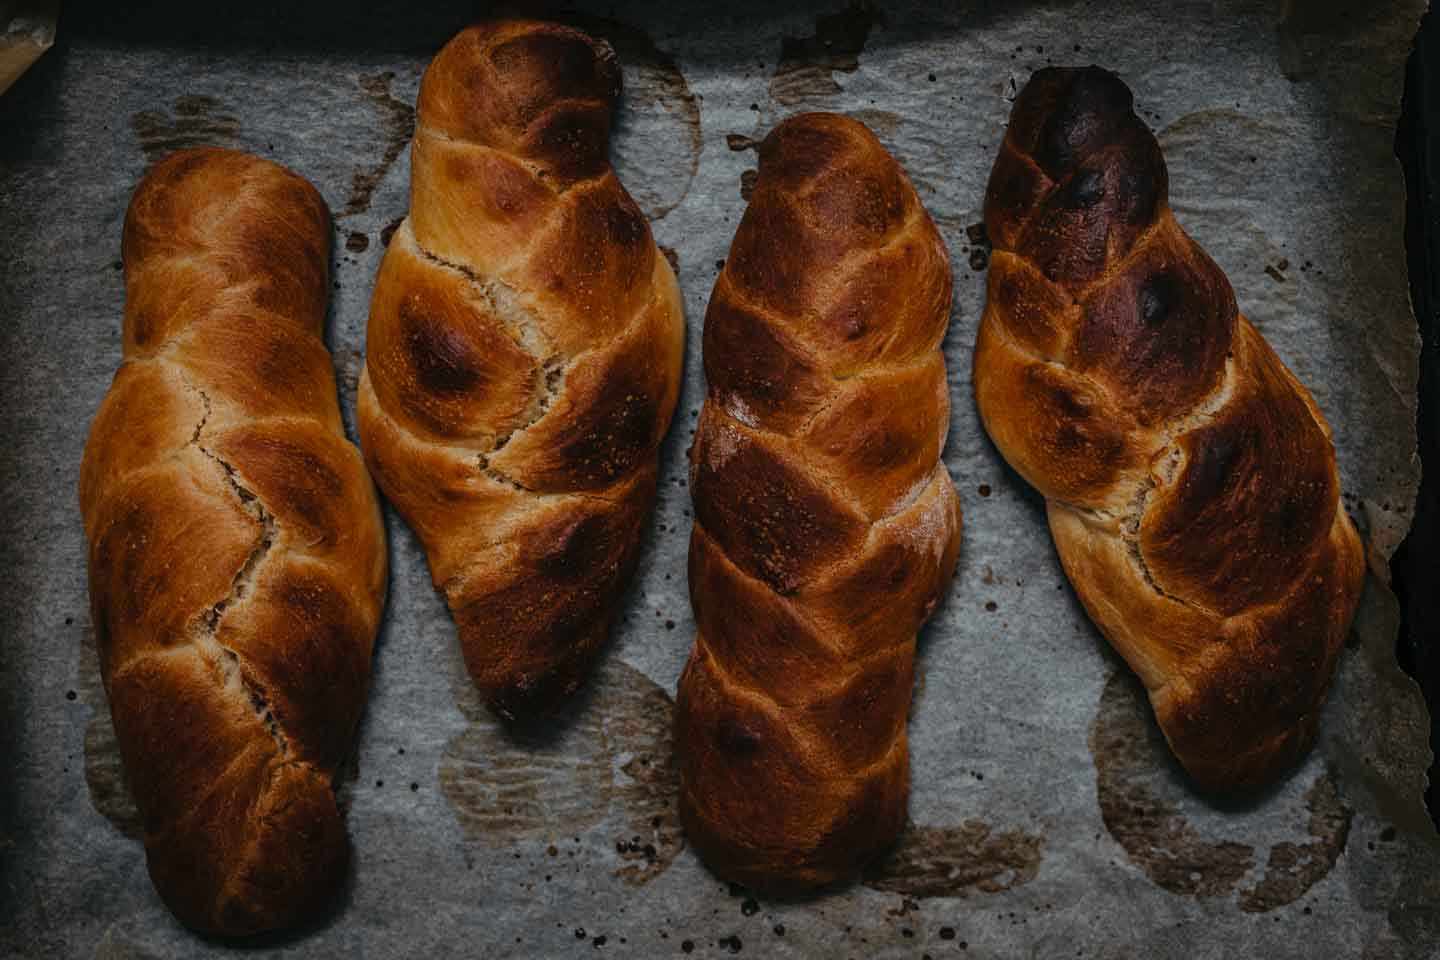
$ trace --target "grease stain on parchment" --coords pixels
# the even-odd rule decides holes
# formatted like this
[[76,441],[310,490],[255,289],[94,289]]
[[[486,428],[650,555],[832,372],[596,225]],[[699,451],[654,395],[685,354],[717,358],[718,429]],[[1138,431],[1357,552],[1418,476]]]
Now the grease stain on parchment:
[[94,629],[87,624],[83,632],[79,659],[77,692],[81,701],[93,710],[84,732],[84,774],[92,806],[124,836],[137,840],[143,838],[143,823],[125,781],[119,749],[101,676]]
[[614,833],[615,876],[641,886],[665,871],[684,847],[678,816],[678,776],[672,742],[673,702],[660,687],[636,669],[611,658],[598,668],[585,691],[554,720],[535,730],[505,728],[486,711],[468,681],[456,681],[457,701],[471,724],[445,747],[440,766],[440,786],[467,841],[499,847],[521,840],[549,840],[604,826]]
[[661,49],[644,29],[607,17],[567,11],[554,14],[555,19],[567,23],[611,44],[624,71],[624,88],[613,134],[612,158],[617,176],[644,213],[652,222],[663,218],[684,200],[696,175],[703,145],[700,101],[672,56]]
[[998,893],[1029,883],[1037,874],[1044,855],[1045,837],[1016,828],[998,831],[989,824],[970,819],[957,826],[909,826],[889,855],[865,869],[863,884],[872,889],[915,897],[959,897],[976,890],[987,893]]
[[171,154],[181,150],[210,146],[235,146],[240,128],[240,120],[228,113],[218,99],[204,95],[185,95],[176,99],[171,113],[159,110],[140,111],[131,116],[131,125],[148,166],[152,166]]
[[902,122],[902,118],[894,112],[875,108],[866,108],[850,112],[849,116],[863,124],[875,134],[877,138],[883,141],[889,141],[897,132]]
[[1238,906],[1244,912],[1265,912],[1294,902],[1330,873],[1347,844],[1353,811],[1345,805],[1330,773],[1319,774],[1304,794],[1305,820],[1295,825],[1296,840],[1278,841],[1259,857],[1251,844],[1206,836],[1164,794],[1163,778],[1175,763],[1145,701],[1144,689],[1130,673],[1118,670],[1105,684],[1089,741],[1097,773],[1098,800],[1105,827],[1135,865],[1156,885],[1177,895],[1199,898],[1230,896],[1259,868],[1259,880],[1238,891]]
[[770,97],[782,105],[792,106],[803,102],[824,99],[839,93],[842,89],[833,76],[835,72],[852,73],[859,68],[859,57],[873,28],[884,23],[883,14],[873,3],[857,0],[836,13],[817,17],[814,35],[798,38],[782,37],[781,54],[769,86]]
[[408,103],[395,97],[391,91],[395,75],[392,70],[371,75],[361,75],[357,81],[362,94],[378,111],[380,131],[384,139],[384,145],[380,159],[375,164],[352,172],[350,194],[338,217],[352,216],[368,210],[375,190],[413,137],[415,128],[415,115],[413,107]]

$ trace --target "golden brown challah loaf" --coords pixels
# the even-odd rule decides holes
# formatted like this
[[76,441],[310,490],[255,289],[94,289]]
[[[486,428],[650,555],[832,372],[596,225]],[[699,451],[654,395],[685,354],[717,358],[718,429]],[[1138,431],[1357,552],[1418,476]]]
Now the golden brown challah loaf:
[[944,244],[902,170],[864,126],[836,114],[806,114],[783,122],[759,146],[759,178],[708,306],[703,343],[709,394],[700,416],[690,471],[695,514],[688,580],[699,633],[677,693],[677,729],[682,815],[688,836],[717,874],[759,889],[786,894],[848,878],[895,839],[905,822],[908,791],[907,717],[916,635],[952,577],[962,531],[958,498],[940,456],[948,428],[949,401],[941,343],[948,322],[952,278]]
[[658,254],[645,218],[613,174],[607,158],[611,114],[620,91],[620,72],[609,47],[565,26],[526,21],[499,21],[469,28],[450,41],[431,63],[422,84],[412,156],[411,211],[386,252],[372,300],[366,370],[360,386],[359,427],[367,460],[379,484],[419,536],[426,550],[434,583],[442,591],[458,624],[469,673],[493,709],[511,719],[544,714],[579,686],[605,639],[632,572],[655,492],[658,447],[677,401],[684,333],[679,289],[667,260]]
[[171,156],[146,175],[131,200],[123,231],[126,302],[122,365],[93,422],[81,469],[80,500],[88,543],[91,604],[103,676],[128,784],[143,819],[149,869],[157,890],[181,921],[203,931],[237,936],[291,925],[320,909],[342,880],[349,849],[331,781],[349,754],[369,688],[372,646],[383,604],[386,563],[384,535],[373,487],[358,452],[343,436],[331,361],[323,342],[331,229],[325,202],[308,182],[270,161],[227,150],[197,150]]
[[1308,749],[1360,591],[1365,567],[1358,535],[1339,502],[1339,480],[1328,428],[1309,395],[1242,315],[1222,270],[1178,227],[1169,208],[1166,166],[1155,138],[1133,111],[1130,90],[1112,73],[1094,68],[1039,70],[1018,97],[987,191],[985,221],[992,244],[987,304],[973,358],[978,407],[989,434],[1010,464],[1046,497],[1052,533],[1065,571],[1092,619],[1143,680],[1171,749],[1199,785],[1213,791],[1244,790],[1272,781]]

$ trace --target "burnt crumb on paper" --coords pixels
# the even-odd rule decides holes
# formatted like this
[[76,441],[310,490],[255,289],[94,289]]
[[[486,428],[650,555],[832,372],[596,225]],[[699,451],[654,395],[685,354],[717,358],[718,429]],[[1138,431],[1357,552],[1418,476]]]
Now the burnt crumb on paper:
[[388,248],[394,234],[404,222],[406,216],[402,215],[386,223],[380,232],[380,240],[382,247]]
[[739,152],[758,149],[760,142],[748,136],[736,133],[730,133],[726,135],[726,143],[729,150]]
[[673,271],[678,279],[680,272],[680,260],[678,252],[674,248],[663,245],[657,245],[659,250],[669,263]]
[[[1137,679],[1123,671],[1112,674],[1102,693],[1090,739],[1097,774],[1098,799],[1104,825],[1131,860],[1155,884],[1175,894],[1199,898],[1227,896],[1235,892],[1243,879],[1260,865],[1253,845],[1207,838],[1171,803],[1161,797],[1155,787],[1156,773],[1173,764]],[[1285,841],[1274,844],[1264,856],[1263,871],[1255,885],[1239,891],[1238,905],[1245,912],[1265,912],[1296,901],[1331,871],[1347,843],[1353,811],[1343,803],[1331,773],[1320,774],[1305,794],[1306,817],[1300,842]]]
[[520,841],[544,841],[551,848],[557,838],[598,829],[611,833],[615,877],[638,886],[665,872],[684,846],[678,818],[678,777],[672,741],[673,703],[663,690],[634,668],[612,659],[602,665],[576,700],[564,708],[556,722],[534,731],[504,728],[486,712],[466,680],[458,692],[462,711],[472,720],[469,727],[446,746],[440,765],[440,786],[466,840],[506,848]]
[[994,894],[1029,883],[1038,873],[1044,855],[1045,837],[1017,828],[997,830],[985,822],[970,820],[955,826],[909,826],[887,857],[866,868],[863,884],[872,889],[918,897],[958,897],[974,890]]
[[345,247],[347,251],[354,253],[358,253],[366,251],[369,246],[369,238],[365,233],[357,231],[352,231],[347,236],[345,242]]
[[152,166],[171,154],[183,150],[211,146],[225,147],[236,145],[241,121],[228,113],[218,99],[203,95],[184,95],[175,100],[172,113],[155,110],[140,111],[131,116],[131,125],[148,166]]
[[740,182],[740,194],[743,199],[748,202],[752,197],[758,180],[758,171],[754,170],[747,170],[741,173]]
[[859,68],[859,57],[873,28],[884,23],[883,13],[872,3],[860,0],[833,14],[818,16],[813,36],[797,38],[789,37],[782,38],[781,54],[769,87],[770,96],[781,105],[791,106],[810,100],[824,99],[842,91],[833,74],[837,72],[852,73]]
[[374,165],[352,172],[350,194],[338,217],[352,216],[368,210],[375,190],[413,137],[415,126],[415,113],[410,104],[395,97],[391,91],[395,75],[392,70],[373,75],[361,75],[357,81],[362,94],[377,109],[380,121],[379,125],[384,144],[380,158]]
[[991,247],[983,221],[967,225],[965,229],[967,239],[970,244],[968,258],[971,269],[978,272],[987,269],[991,251]]
[[[661,49],[647,32],[637,26],[608,17],[571,11],[552,12],[551,17],[611,44],[624,70],[623,93],[616,121],[612,154],[617,176],[649,220],[661,220],[684,200],[697,172],[703,144],[700,101],[673,57]],[[645,143],[644,153],[627,148],[626,140]]]

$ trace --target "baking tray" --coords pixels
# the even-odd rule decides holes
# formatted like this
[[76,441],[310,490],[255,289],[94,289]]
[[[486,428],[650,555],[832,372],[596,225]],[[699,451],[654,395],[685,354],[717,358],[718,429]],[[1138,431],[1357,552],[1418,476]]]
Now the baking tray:
[[[292,5],[262,0],[219,17],[192,4],[66,4],[55,46],[0,102],[0,489],[9,507],[0,517],[0,754],[15,771],[0,794],[0,954],[163,958],[211,953],[404,956],[462,951],[480,956],[753,954],[763,956],[1434,956],[1440,936],[1440,844],[1423,806],[1430,725],[1418,687],[1396,665],[1400,609],[1388,587],[1390,555],[1409,530],[1420,470],[1414,455],[1419,342],[1406,291],[1403,182],[1393,143],[1405,62],[1422,4],[1196,2],[892,4],[586,4],[557,12],[613,42],[626,70],[615,165],[678,267],[689,327],[685,391],[664,447],[657,514],[613,646],[583,695],[551,729],[519,737],[488,718],[464,676],[452,626],[411,535],[387,508],[392,573],[374,685],[354,761],[341,787],[355,859],[337,904],[307,928],[240,946],[198,938],[175,923],[151,890],[117,761],[89,628],[75,478],[88,423],[119,361],[119,231],[129,192],[148,164],[185,145],[234,145],[283,161],[317,183],[336,215],[335,285],[327,334],[350,428],[370,288],[388,237],[406,211],[413,96],[428,58],[484,6],[457,2]],[[955,584],[922,638],[912,719],[912,824],[894,852],[852,887],[799,901],[767,901],[713,878],[686,847],[675,816],[670,701],[694,631],[683,579],[690,521],[685,456],[703,391],[698,335],[706,301],[738,220],[758,138],[783,117],[805,109],[839,109],[868,123],[907,168],[950,248],[957,289],[946,347],[953,413],[945,459],[965,504],[966,536]],[[1082,615],[1053,556],[1040,502],[983,437],[970,396],[970,353],[984,295],[983,187],[1015,92],[1036,67],[1096,62],[1121,71],[1168,154],[1176,213],[1229,273],[1244,309],[1312,390],[1337,433],[1347,507],[1364,529],[1372,574],[1315,753],[1283,784],[1244,805],[1218,806],[1193,794],[1164,748],[1138,686]],[[1428,646],[1413,624],[1403,658],[1423,673]]]

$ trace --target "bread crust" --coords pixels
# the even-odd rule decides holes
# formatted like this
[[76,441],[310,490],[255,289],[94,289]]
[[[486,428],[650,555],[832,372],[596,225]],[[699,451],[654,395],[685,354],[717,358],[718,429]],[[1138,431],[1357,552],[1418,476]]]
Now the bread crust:
[[208,149],[177,153],[154,167],[137,187],[125,219],[122,251],[125,274],[124,360],[92,424],[81,467],[80,502],[88,544],[92,621],[126,779],[142,818],[149,870],[158,892],[181,921],[208,934],[245,935],[294,925],[323,908],[343,879],[349,851],[332,779],[351,751],[371,678],[371,652],[384,600],[387,556],[377,499],[359,453],[344,437],[329,354],[323,342],[331,232],[328,209],[314,187],[280,165],[235,151]]
[[950,316],[951,275],[945,246],[902,170],[864,125],[835,114],[804,114],[781,123],[759,146],[759,178],[710,301],[703,334],[707,392],[690,463],[695,517],[688,580],[699,633],[679,685],[676,710],[682,817],[688,837],[711,868],[724,877],[770,893],[795,893],[852,877],[896,839],[905,822],[908,791],[907,711],[910,703],[916,635],[949,585],[962,536],[959,500],[940,457],[948,427],[949,401],[941,344]]
[[411,210],[386,251],[374,292],[358,409],[362,446],[377,483],[423,542],[434,583],[452,609],[470,676],[494,712],[511,721],[546,716],[579,687],[603,645],[631,576],[654,500],[659,450],[678,395],[685,332],[679,289],[668,261],[658,253],[646,219],[616,178],[608,159],[610,122],[622,81],[610,47],[566,26],[529,20],[498,20],[470,27],[451,40],[433,60],[422,82],[412,160]]
[[1155,136],[1134,113],[1131,93],[1118,76],[1092,68],[1039,70],[1020,93],[986,191],[985,224],[992,243],[988,296],[974,355],[975,398],[985,427],[1007,461],[1046,497],[1049,524],[1065,571],[1092,620],[1145,683],[1160,726],[1178,759],[1202,790],[1245,792],[1271,783],[1308,751],[1364,581],[1360,536],[1340,504],[1339,476],[1329,428],[1308,393],[1240,312],[1224,272],[1178,226],[1168,206],[1168,173]]

